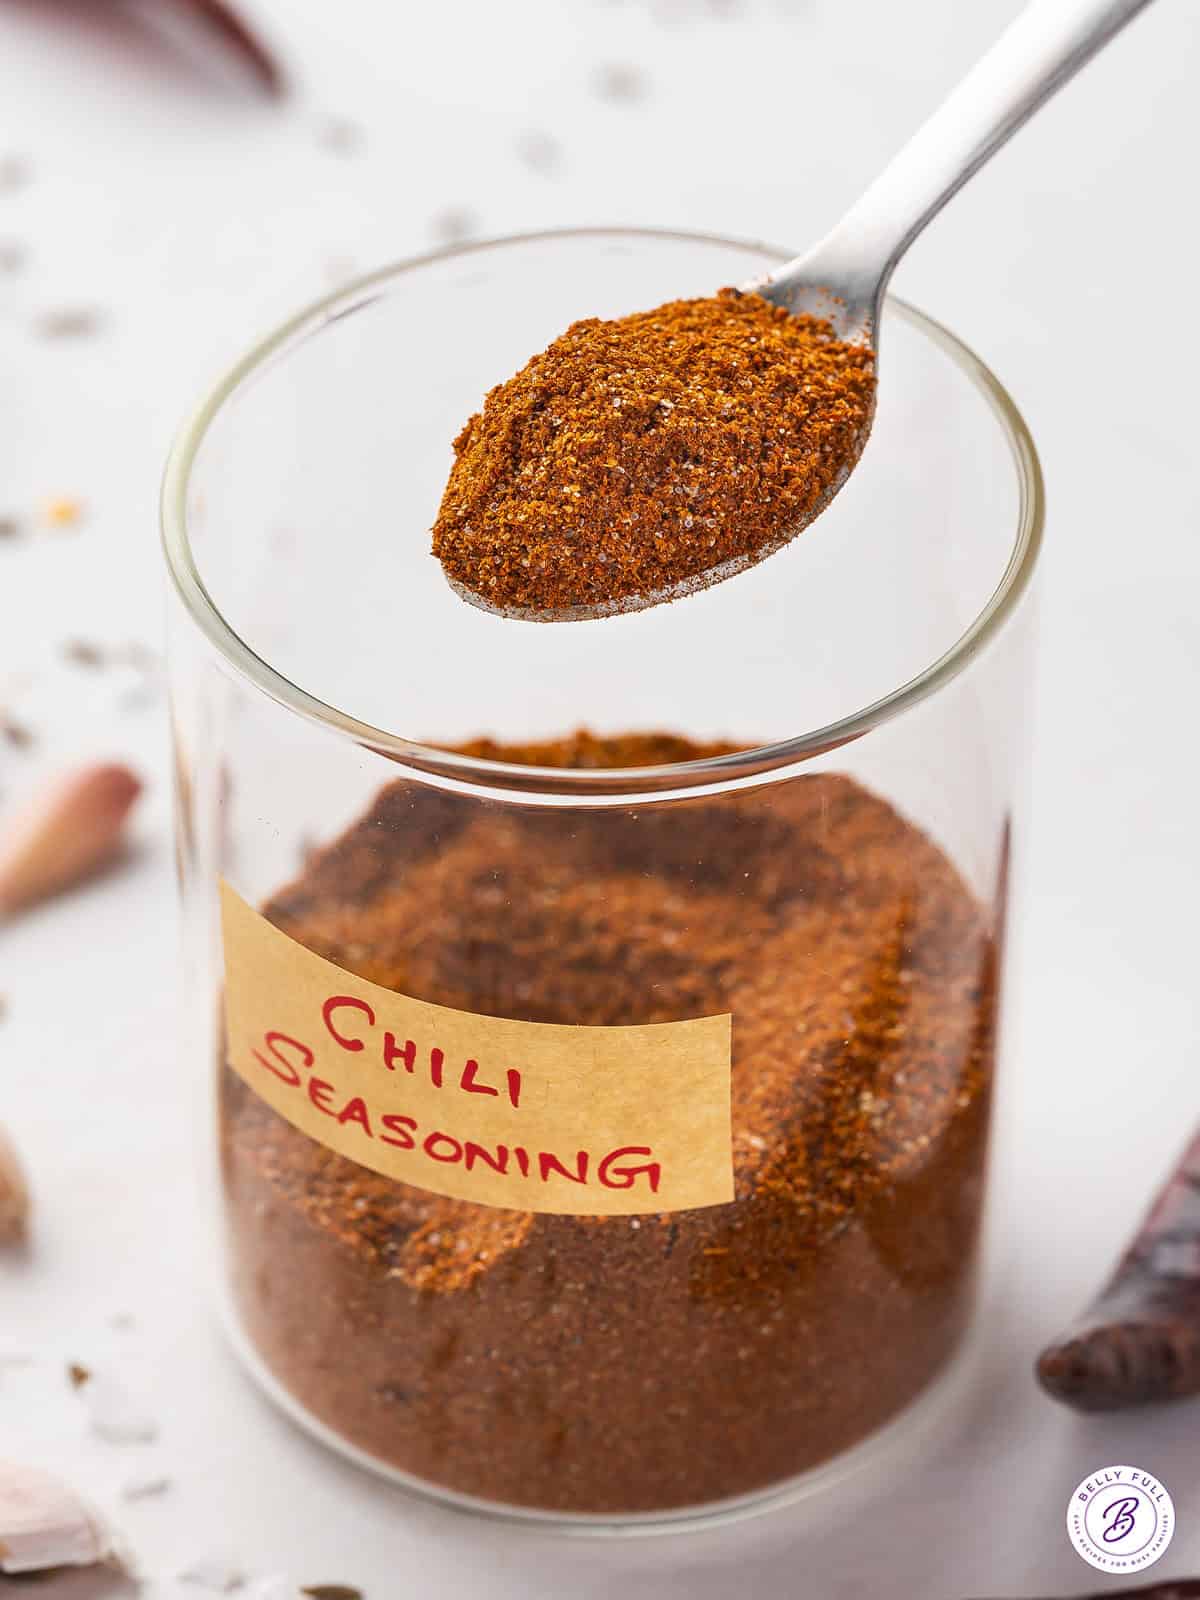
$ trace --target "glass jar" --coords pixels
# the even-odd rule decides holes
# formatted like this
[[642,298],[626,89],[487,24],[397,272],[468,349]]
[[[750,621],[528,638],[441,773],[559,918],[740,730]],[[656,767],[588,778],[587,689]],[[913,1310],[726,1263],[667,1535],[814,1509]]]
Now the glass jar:
[[581,315],[612,315],[749,279],[783,259],[761,247],[675,233],[590,231],[517,238],[405,263],[342,290],[271,335],[221,382],[180,437],[166,475],[164,536],[173,582],[172,678],[192,1056],[210,1102],[230,1325],[243,1357],[270,1392],[323,1438],[408,1486],[483,1510],[606,1530],[730,1514],[819,1484],[899,1437],[945,1379],[972,1320],[1001,974],[1006,868],[1022,742],[1029,583],[1042,528],[1040,475],[1026,428],[992,375],[944,329],[897,301],[883,317],[879,414],[863,461],[831,509],[785,550],[739,577],[673,604],[602,621],[548,626],[491,618],[455,597],[428,548],[454,436],[486,392]]

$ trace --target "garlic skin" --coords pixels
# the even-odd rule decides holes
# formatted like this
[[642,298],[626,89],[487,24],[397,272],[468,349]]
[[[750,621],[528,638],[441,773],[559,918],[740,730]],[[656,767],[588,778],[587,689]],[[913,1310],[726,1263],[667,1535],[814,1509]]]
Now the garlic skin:
[[0,920],[80,883],[111,861],[119,851],[127,817],[141,790],[141,781],[127,768],[114,764],[87,766],[65,776],[38,797],[31,809],[11,826],[0,843]]
[[41,1571],[64,1566],[89,1566],[101,1562],[113,1553],[113,1539],[96,1515],[67,1485],[39,1470],[0,1461],[0,1573],[13,1574]]
[[20,1244],[26,1237],[30,1207],[29,1188],[20,1159],[9,1136],[0,1127],[0,1245]]

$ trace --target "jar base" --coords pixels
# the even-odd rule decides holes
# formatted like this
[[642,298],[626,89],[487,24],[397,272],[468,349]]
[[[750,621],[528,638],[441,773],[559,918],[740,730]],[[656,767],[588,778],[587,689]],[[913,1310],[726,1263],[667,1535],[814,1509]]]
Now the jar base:
[[939,1431],[948,1424],[968,1390],[981,1347],[975,1316],[943,1370],[903,1409],[869,1437],[813,1469],[749,1493],[696,1506],[650,1512],[588,1514],[509,1505],[464,1494],[410,1474],[354,1445],[303,1407],[276,1378],[244,1332],[228,1295],[220,1303],[220,1324],[243,1369],[278,1410],[302,1430],[350,1463],[392,1484],[421,1501],[482,1518],[570,1536],[623,1538],[690,1533],[724,1526],[801,1502],[813,1502],[828,1491],[852,1479],[865,1488],[870,1473],[883,1474],[901,1451],[928,1448]]

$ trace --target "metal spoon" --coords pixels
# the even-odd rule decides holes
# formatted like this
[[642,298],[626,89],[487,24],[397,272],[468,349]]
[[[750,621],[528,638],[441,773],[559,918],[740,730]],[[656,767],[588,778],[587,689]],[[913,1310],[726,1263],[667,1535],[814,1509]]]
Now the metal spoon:
[[[792,313],[826,317],[843,340],[876,345],[882,302],[891,274],[910,245],[959,188],[1066,82],[1150,1],[1146,0],[1033,0],[823,240],[780,270],[744,286]],[[808,521],[753,552],[724,562],[672,586],[606,603],[539,610],[499,607],[452,579],[454,589],[470,603],[506,617],[540,621],[582,620],[643,609],[707,587],[748,568],[785,546]],[[819,514],[849,477],[870,431],[867,422],[852,460],[807,521]]]

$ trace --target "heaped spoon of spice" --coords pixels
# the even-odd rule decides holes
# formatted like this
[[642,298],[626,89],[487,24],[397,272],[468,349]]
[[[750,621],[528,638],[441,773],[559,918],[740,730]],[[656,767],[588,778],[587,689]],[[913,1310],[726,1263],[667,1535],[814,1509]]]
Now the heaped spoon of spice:
[[823,241],[777,273],[742,287],[616,319],[580,321],[489,396],[455,442],[455,460],[433,531],[433,550],[454,589],[468,602],[506,617],[542,621],[582,620],[647,608],[730,578],[780,549],[822,512],[851,474],[867,441],[875,409],[877,332],[885,287],[904,252],[943,205],[1040,106],[1138,12],[1149,0],[1034,0]]

